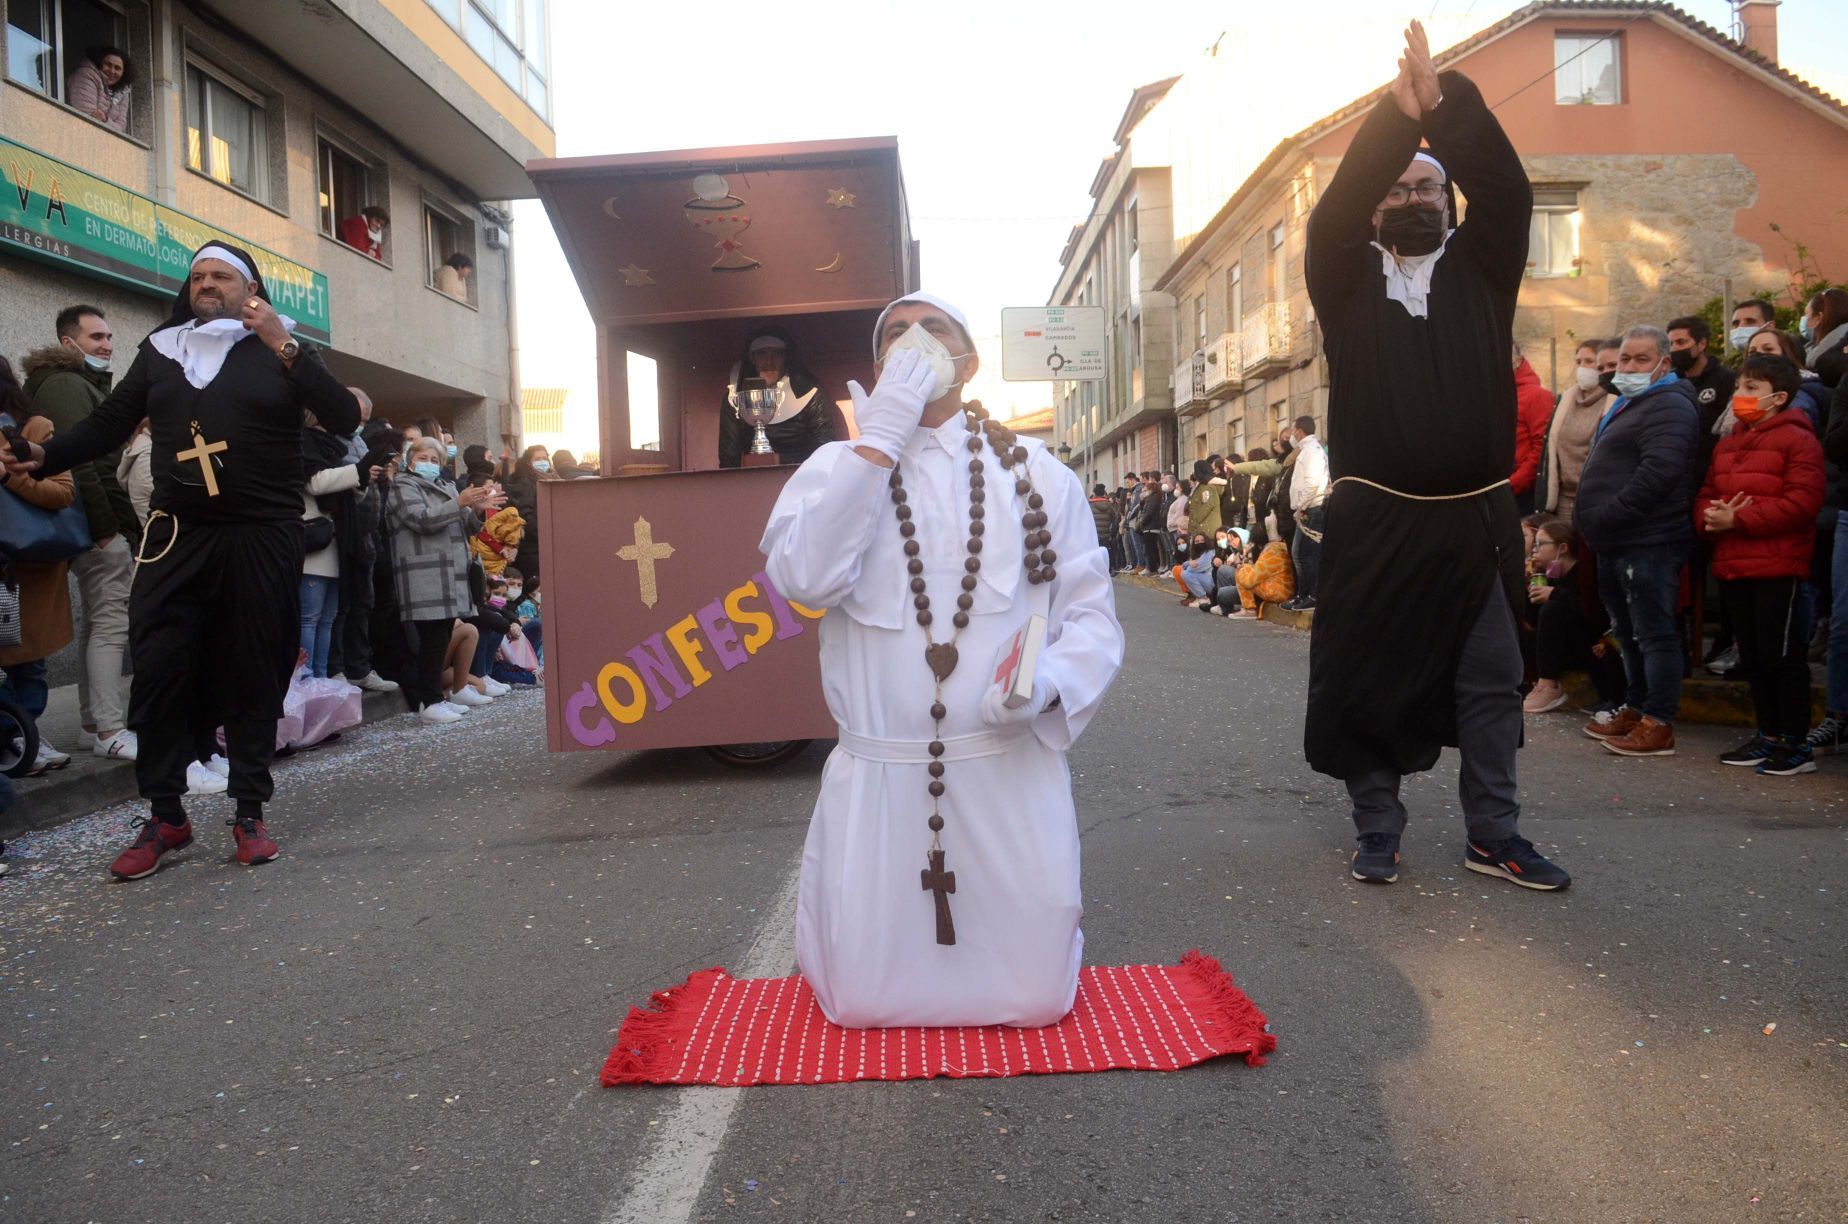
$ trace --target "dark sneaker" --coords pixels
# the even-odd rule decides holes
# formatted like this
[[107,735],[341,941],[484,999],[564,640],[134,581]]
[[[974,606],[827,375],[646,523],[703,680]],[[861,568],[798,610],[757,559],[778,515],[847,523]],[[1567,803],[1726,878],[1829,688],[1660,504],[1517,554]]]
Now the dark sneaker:
[[236,856],[238,862],[243,865],[254,865],[273,860],[279,852],[279,847],[269,836],[261,819],[247,817],[234,819],[226,822],[234,825],[234,837],[237,845]]
[[1525,888],[1544,891],[1563,890],[1571,883],[1569,874],[1539,853],[1529,841],[1518,835],[1496,843],[1482,844],[1472,839],[1467,842],[1464,866],[1473,872],[1500,877]]
[[1814,755],[1834,755],[1848,750],[1848,721],[1834,715],[1827,716],[1808,734],[1807,741]]
[[1353,879],[1368,883],[1389,884],[1397,881],[1398,873],[1400,838],[1393,834],[1375,832],[1360,834],[1357,840],[1358,846],[1351,860],[1351,874]]
[[1790,777],[1818,771],[1813,750],[1807,741],[1798,741],[1794,744],[1782,743],[1773,746],[1770,756],[1757,766],[1755,772],[1767,776]]
[[164,854],[186,848],[193,840],[190,821],[175,826],[148,816],[135,819],[141,831],[132,845],[119,855],[110,866],[111,873],[121,880],[141,879],[155,872]]
[[1733,766],[1755,767],[1773,755],[1773,745],[1764,736],[1759,735],[1734,750],[1721,754],[1719,759],[1722,764]]

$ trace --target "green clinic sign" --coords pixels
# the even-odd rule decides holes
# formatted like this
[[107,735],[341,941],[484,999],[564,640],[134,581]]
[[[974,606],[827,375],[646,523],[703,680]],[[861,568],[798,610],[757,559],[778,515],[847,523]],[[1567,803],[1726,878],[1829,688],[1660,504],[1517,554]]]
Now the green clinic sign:
[[0,136],[0,174],[7,180],[0,192],[0,246],[142,290],[170,296],[186,282],[192,252],[209,240],[223,241],[251,252],[276,310],[297,320],[299,335],[325,344],[331,342],[331,319],[326,276],[257,245]]

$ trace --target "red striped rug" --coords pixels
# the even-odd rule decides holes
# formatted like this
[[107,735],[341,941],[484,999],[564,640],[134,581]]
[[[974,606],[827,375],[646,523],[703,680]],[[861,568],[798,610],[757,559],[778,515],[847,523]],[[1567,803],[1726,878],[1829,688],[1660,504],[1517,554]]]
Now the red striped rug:
[[602,1070],[602,1084],[701,1084],[733,1087],[949,1077],[987,1077],[1128,1069],[1170,1071],[1236,1053],[1255,1066],[1277,1045],[1264,1016],[1213,959],[1193,950],[1177,966],[1084,967],[1073,1009],[1060,1023],[1036,1030],[1005,1027],[846,1029],[825,1019],[802,977],[738,980],[717,967],[693,975],[682,985],[654,994],[650,1009],[632,1009]]

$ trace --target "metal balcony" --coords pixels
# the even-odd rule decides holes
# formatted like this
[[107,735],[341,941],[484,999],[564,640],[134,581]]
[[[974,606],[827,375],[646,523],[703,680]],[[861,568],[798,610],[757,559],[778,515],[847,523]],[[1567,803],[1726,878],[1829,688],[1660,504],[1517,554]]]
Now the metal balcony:
[[1244,315],[1240,333],[1243,373],[1247,376],[1258,376],[1289,364],[1293,347],[1288,302],[1270,302]]
[[1236,393],[1241,387],[1243,358],[1240,332],[1224,332],[1211,341],[1206,349],[1206,394],[1211,395]]

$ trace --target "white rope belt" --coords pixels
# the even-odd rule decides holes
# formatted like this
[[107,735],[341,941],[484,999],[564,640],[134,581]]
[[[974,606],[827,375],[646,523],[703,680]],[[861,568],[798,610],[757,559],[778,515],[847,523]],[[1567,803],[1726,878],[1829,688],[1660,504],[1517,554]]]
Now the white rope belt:
[[1455,501],[1468,500],[1510,484],[1510,479],[1503,479],[1492,484],[1469,492],[1443,495],[1421,495],[1404,492],[1370,480],[1356,476],[1346,476],[1333,481],[1334,485],[1350,482],[1361,484],[1403,499],[1428,502]]
[[944,752],[941,757],[932,757],[928,750],[929,740],[890,740],[861,735],[841,728],[839,732],[839,749],[862,760],[890,764],[926,764],[934,760],[949,762],[1001,755],[1022,742],[1031,732],[1024,724],[1010,729],[943,738]]

